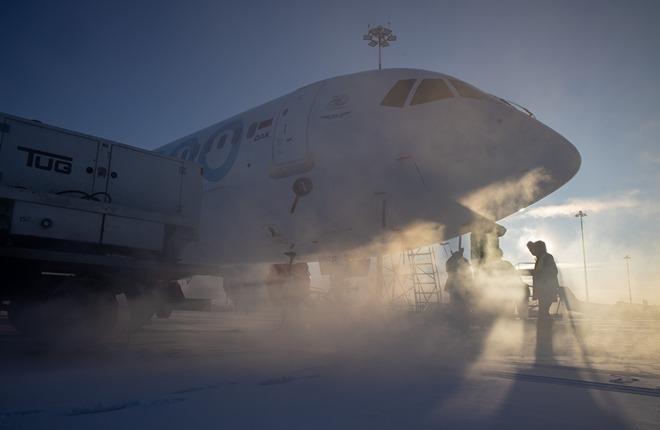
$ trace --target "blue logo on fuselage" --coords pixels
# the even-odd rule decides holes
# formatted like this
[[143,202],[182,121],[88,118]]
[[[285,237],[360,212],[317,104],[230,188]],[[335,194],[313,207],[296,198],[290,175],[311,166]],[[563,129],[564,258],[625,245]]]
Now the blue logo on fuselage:
[[[183,142],[174,148],[170,153],[170,155],[189,161],[196,161],[203,166],[203,175],[206,180],[213,182],[217,182],[224,178],[229,172],[235,163],[240,149],[243,127],[243,123],[239,119],[222,125],[215,129],[204,144],[200,145],[198,137],[193,137]],[[226,159],[219,165],[215,166],[211,166],[208,159],[210,154],[223,149],[226,145],[230,145],[229,152]]]

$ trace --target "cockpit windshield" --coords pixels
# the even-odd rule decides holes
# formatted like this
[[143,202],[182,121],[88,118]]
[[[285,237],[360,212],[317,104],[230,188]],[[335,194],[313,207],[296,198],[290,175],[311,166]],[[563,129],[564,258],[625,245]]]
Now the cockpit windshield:
[[[492,100],[494,97],[486,93],[467,83],[454,78],[447,78],[447,80],[440,78],[422,79],[414,92],[409,105],[418,105],[455,97],[460,97],[476,99],[488,99]],[[383,106],[396,107],[403,108],[417,80],[416,79],[406,79],[397,81],[380,103]],[[454,91],[450,88],[449,82],[453,87]]]
[[456,90],[460,96],[468,98],[483,99],[488,99],[492,97],[474,87],[462,81],[453,78],[449,78],[449,80]]
[[424,79],[418,87],[411,101],[411,105],[421,104],[435,101],[453,97],[452,93],[445,81],[442,79]]
[[417,79],[408,79],[404,80],[399,80],[392,88],[384,98],[380,104],[384,106],[397,107],[403,107],[408,96],[416,80]]

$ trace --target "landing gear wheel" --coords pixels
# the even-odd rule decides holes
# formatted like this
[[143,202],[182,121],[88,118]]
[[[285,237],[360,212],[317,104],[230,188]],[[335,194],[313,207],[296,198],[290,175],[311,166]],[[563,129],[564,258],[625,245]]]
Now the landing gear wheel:
[[282,308],[294,308],[299,306],[306,300],[309,295],[311,279],[307,263],[295,263],[293,264],[276,264],[272,265],[266,282],[270,299],[273,304]]

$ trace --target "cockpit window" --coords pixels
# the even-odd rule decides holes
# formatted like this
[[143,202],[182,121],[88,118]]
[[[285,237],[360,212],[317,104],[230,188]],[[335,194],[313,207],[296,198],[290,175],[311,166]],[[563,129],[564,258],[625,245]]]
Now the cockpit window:
[[408,79],[404,80],[399,80],[392,88],[384,98],[380,104],[384,106],[397,107],[403,107],[408,96],[416,80],[414,79]]
[[411,101],[411,105],[421,104],[439,100],[453,97],[452,93],[445,81],[442,79],[424,79],[418,87]]
[[488,99],[489,97],[487,94],[470,85],[466,83],[453,78],[449,78],[449,80],[456,90],[462,97],[480,99]]

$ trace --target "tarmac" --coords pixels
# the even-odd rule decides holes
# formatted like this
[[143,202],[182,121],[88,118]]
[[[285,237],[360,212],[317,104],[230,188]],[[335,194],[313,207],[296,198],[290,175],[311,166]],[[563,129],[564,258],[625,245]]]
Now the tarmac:
[[343,312],[334,307],[313,309],[284,316],[279,312],[175,311],[169,320],[154,320],[137,333],[123,332],[93,344],[50,344],[23,338],[4,319],[0,319],[0,429],[222,428],[227,429],[401,429],[434,428],[467,429],[494,428],[521,429],[660,429],[660,320],[627,320],[561,319],[541,329],[536,320],[495,319],[475,327],[453,327],[447,321],[431,314],[389,314],[362,309]]

